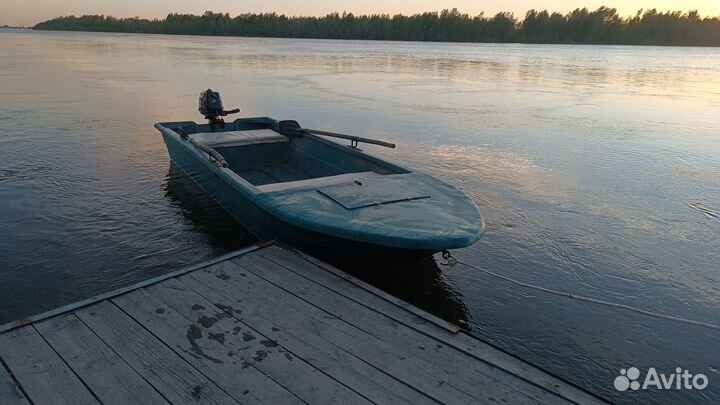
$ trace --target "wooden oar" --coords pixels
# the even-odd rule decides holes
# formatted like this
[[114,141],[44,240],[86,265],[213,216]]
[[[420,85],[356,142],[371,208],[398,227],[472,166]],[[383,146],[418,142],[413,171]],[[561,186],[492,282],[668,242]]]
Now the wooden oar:
[[333,132],[302,128],[297,121],[291,120],[284,120],[282,121],[278,121],[275,130],[283,135],[298,136],[305,134],[313,134],[350,140],[352,147],[356,147],[359,142],[378,145],[390,148],[394,148],[397,146],[393,143],[367,138]]

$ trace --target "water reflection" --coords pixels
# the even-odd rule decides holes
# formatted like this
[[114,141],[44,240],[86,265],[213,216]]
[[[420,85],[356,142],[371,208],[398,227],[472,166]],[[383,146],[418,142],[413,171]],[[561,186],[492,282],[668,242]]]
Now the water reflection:
[[207,236],[209,244],[223,251],[237,250],[255,243],[257,239],[239,223],[175,164],[171,162],[164,189],[166,197],[177,207],[182,215],[193,227],[193,231],[201,233]]
[[463,296],[449,284],[433,256],[413,262],[401,264],[396,263],[383,265],[375,265],[371,270],[364,266],[342,265],[341,269],[389,293],[437,316],[451,323],[470,329],[468,310],[463,300]]

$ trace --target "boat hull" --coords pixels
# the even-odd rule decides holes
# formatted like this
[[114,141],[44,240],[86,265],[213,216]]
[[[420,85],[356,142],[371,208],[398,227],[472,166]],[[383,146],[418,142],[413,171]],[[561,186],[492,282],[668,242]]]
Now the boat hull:
[[312,255],[334,264],[369,262],[405,262],[417,260],[435,253],[431,250],[398,248],[350,240],[305,229],[283,221],[273,214],[266,211],[248,196],[236,188],[228,185],[227,181],[217,174],[217,168],[208,160],[200,157],[189,148],[187,143],[180,138],[161,131],[172,162],[177,166],[255,236],[262,240],[279,240],[303,250]]

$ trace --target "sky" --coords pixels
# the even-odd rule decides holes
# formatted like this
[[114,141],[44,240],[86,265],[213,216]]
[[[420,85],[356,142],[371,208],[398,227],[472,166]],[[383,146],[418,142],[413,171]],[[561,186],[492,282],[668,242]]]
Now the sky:
[[214,0],[208,1],[186,0],[0,0],[0,25],[20,25],[31,26],[38,22],[64,15],[102,14],[120,17],[132,17],[136,16],[148,18],[163,17],[172,12],[200,14],[207,10],[218,12],[229,12],[232,16],[245,12],[275,12],[293,15],[322,15],[335,11],[345,11],[361,14],[383,13],[394,14],[398,13],[409,14],[426,11],[438,11],[443,9],[456,7],[461,11],[474,15],[484,12],[491,15],[501,11],[510,11],[520,18],[530,9],[557,11],[565,13],[579,7],[597,8],[603,5],[617,8],[621,15],[632,15],[639,9],[655,8],[661,11],[697,9],[703,15],[720,16],[720,0],[561,0],[557,1],[545,0],[508,0],[504,1],[470,0],[272,0]]

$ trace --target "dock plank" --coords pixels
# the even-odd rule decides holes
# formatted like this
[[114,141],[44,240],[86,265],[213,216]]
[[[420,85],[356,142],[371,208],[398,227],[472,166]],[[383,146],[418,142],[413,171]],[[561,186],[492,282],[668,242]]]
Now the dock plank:
[[[202,278],[202,282],[215,289],[224,289],[232,298],[241,300],[244,306],[252,305],[252,301],[266,302],[269,298],[275,305],[257,305],[257,310],[273,317],[281,317],[295,329],[315,334],[333,342],[337,347],[356,356],[371,365],[439,401],[449,403],[472,403],[499,398],[513,399],[513,403],[532,403],[529,399],[501,386],[476,387],[461,381],[446,378],[446,372],[433,364],[421,358],[404,356],[388,344],[295,296],[245,270],[248,274],[240,280],[236,277],[226,277],[243,269],[236,264],[225,262],[213,267],[222,268],[226,271],[225,281],[204,272],[196,273],[192,275]],[[255,266],[264,265],[259,261],[253,261]]]
[[474,337],[463,330],[305,254],[277,245],[265,243],[88,299],[22,320],[0,326],[0,405],[59,404],[126,404],[262,405],[280,403],[299,405],[324,404],[385,404],[432,405],[441,403],[584,404],[605,404],[603,400]]
[[103,301],[92,306],[80,309],[75,313],[88,327],[117,353],[137,372],[167,399],[174,404],[222,405],[227,404],[240,404],[218,387],[209,379],[193,367],[134,320],[109,301]]
[[[219,309],[215,314],[219,321],[209,328],[214,328],[216,332],[224,331],[227,337],[225,341],[226,345],[235,343],[243,349],[240,353],[245,365],[250,364],[257,368],[302,399],[306,403],[368,404],[372,403],[356,392],[311,364],[279,343],[243,322],[227,313],[228,308]],[[168,293],[166,303],[174,298],[177,304],[181,304],[180,297],[178,291],[188,292],[203,300],[208,306],[208,312],[214,305],[187,287],[178,280],[174,280],[162,287]],[[241,328],[236,330],[237,326],[228,327],[232,324],[237,325]],[[242,310],[231,311],[236,314]],[[234,355],[239,355],[237,350]]]
[[508,354],[463,332],[455,333],[459,328],[438,327],[443,321],[414,307],[409,304],[308,255],[291,251],[275,246],[270,246],[259,251],[253,256],[260,256],[283,266],[286,270],[291,271],[328,289],[344,296],[347,300],[361,305],[365,308],[364,313],[375,312],[442,342],[467,354],[468,358],[487,363],[568,400],[577,404],[599,405],[607,403],[601,399],[578,388],[573,385]]
[[73,314],[65,314],[35,324],[36,329],[71,368],[85,383],[103,404],[108,405],[144,404],[153,405],[165,405],[170,404],[158,392],[127,364],[120,357]]
[[[179,278],[187,287],[206,297],[213,297],[218,308],[225,309],[235,318],[249,325],[271,339],[307,361],[311,364],[376,403],[389,404],[435,404],[439,402],[423,394],[418,390],[376,368],[359,358],[339,348],[332,342],[316,334],[307,332],[303,327],[298,327],[297,322],[281,310],[267,313],[263,309],[267,303],[234,291],[234,287],[223,283],[218,286],[205,283],[206,278],[197,273],[203,273],[212,280],[218,274],[223,274],[223,278],[227,277],[226,273],[216,273],[217,266]],[[238,314],[233,307],[242,309],[242,313]]]
[[7,405],[29,405],[30,403],[23,393],[21,391],[19,387],[10,374],[0,362],[0,404]]
[[[314,378],[315,368],[291,364],[279,349],[274,343],[235,319],[176,280],[171,280],[165,283],[115,299],[116,304],[139,320],[158,336],[181,349],[187,360],[212,378],[214,382],[245,404],[303,404],[314,389],[321,382]],[[318,395],[327,395],[328,403],[337,397],[332,381],[321,381],[325,385],[316,389]],[[342,401],[361,401],[358,396],[339,396]],[[185,335],[192,335],[188,340]]]
[[33,326],[29,325],[4,333],[0,335],[0,356],[23,389],[32,403],[38,405],[94,405],[100,403],[65,363],[35,330]]
[[[444,340],[438,340],[421,333],[378,312],[371,311],[334,290],[305,278],[291,270],[303,263],[289,262],[281,265],[261,255],[249,257],[232,259],[232,262],[240,265],[262,278],[279,286],[289,293],[309,302],[326,312],[334,315],[386,343],[397,353],[410,357],[423,358],[430,362],[452,378],[457,383],[464,382],[465,386],[485,390],[487,386],[505,387],[505,395],[523,394],[529,399],[539,399],[547,402],[569,403],[560,397],[528,382],[513,378],[505,371],[484,362],[475,360],[451,346],[446,345]],[[412,340],[411,346],[405,343]]]

